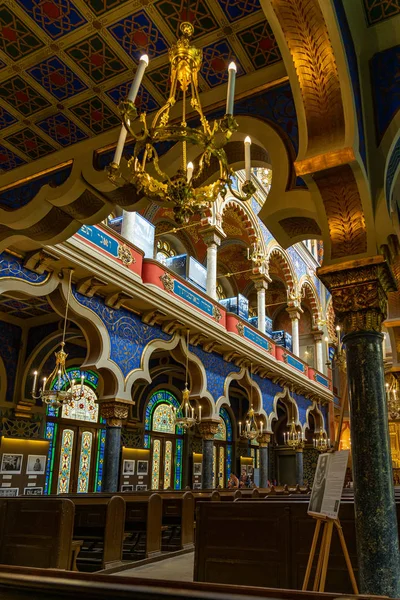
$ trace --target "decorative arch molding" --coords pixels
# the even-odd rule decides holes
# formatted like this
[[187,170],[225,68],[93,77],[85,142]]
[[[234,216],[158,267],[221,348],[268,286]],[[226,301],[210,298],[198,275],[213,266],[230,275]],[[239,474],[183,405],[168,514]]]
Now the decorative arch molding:
[[[321,231],[325,249],[324,260],[325,264],[355,257],[363,257],[376,254],[376,248],[372,202],[364,165],[359,152],[357,118],[350,74],[333,2],[324,0],[261,0],[262,6],[279,45],[291,85],[298,119],[299,135],[299,150],[295,166],[297,175],[303,178],[311,192],[314,212],[319,217],[315,220]],[[266,224],[283,247],[290,245],[283,229],[277,230],[266,220]],[[300,216],[311,218],[303,212]],[[304,234],[303,240],[312,236]]]
[[262,395],[261,389],[255,381],[250,377],[249,370],[244,367],[238,372],[233,372],[227,375],[224,382],[224,395],[219,398],[216,403],[215,408],[214,418],[218,418],[220,409],[225,404],[231,408],[229,397],[229,388],[232,381],[236,381],[240,383],[241,387],[245,389],[250,394],[251,388],[253,388],[253,405],[257,414],[264,416],[266,422],[268,423],[268,416],[263,408]]
[[317,433],[321,432],[327,434],[326,429],[325,418],[316,401],[314,401],[312,405],[307,409],[306,414],[306,421],[303,427],[303,430],[310,429],[309,416],[311,414],[313,415],[316,427],[315,432]]
[[60,281],[55,273],[48,273],[44,280],[37,283],[31,282],[11,276],[0,277],[0,294],[6,294],[11,292],[16,293],[21,293],[29,296],[38,297],[42,297],[47,296],[53,292],[58,286]]
[[269,416],[268,421],[268,430],[272,433],[272,427],[273,421],[278,420],[278,411],[277,407],[279,400],[288,408],[294,410],[294,415],[295,425],[300,427],[304,432],[306,425],[302,426],[299,417],[299,413],[297,404],[295,400],[291,395],[288,387],[284,387],[283,391],[276,394],[274,398],[273,405],[273,410]]
[[335,314],[333,306],[332,297],[330,297],[327,303],[326,310],[326,325],[330,340],[334,343],[338,343],[335,324]]
[[291,262],[290,258],[283,248],[277,245],[273,245],[270,249],[267,257],[268,271],[270,273],[270,263],[272,258],[276,258],[280,264],[284,273],[285,277],[285,281],[288,288],[296,289],[297,283],[297,277]]
[[206,413],[213,413],[215,403],[213,398],[207,390],[207,374],[201,361],[196,355],[191,352],[186,350],[186,342],[183,336],[176,332],[173,337],[169,341],[157,340],[151,341],[146,347],[141,357],[141,365],[139,369],[136,369],[127,375],[125,386],[126,393],[131,396],[131,390],[136,381],[144,381],[150,384],[152,380],[150,369],[150,360],[153,353],[159,350],[171,352],[174,359],[181,364],[185,364],[186,351],[189,359],[189,364],[195,365],[196,376],[192,378],[195,386],[191,391],[191,399],[206,400],[208,410],[203,410],[203,416],[210,416]]
[[321,307],[320,302],[316,288],[314,283],[311,278],[307,275],[303,275],[299,282],[299,289],[301,293],[304,288],[305,292],[305,296],[308,301],[310,305],[312,317],[313,325],[315,327],[321,314]]
[[242,203],[228,194],[221,206],[221,222],[223,222],[224,215],[230,209],[241,217],[244,228],[248,235],[251,243],[255,242],[257,238],[261,240],[265,251],[265,241],[256,217],[253,212],[246,203]]

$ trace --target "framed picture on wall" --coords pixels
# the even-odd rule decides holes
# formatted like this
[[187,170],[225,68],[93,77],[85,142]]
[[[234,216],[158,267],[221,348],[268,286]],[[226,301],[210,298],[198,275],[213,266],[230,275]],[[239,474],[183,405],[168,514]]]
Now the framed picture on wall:
[[19,495],[19,488],[0,488],[0,497],[14,497]]
[[196,462],[195,464],[194,462],[193,469],[194,475],[201,475],[202,473],[202,463],[198,462]]
[[121,486],[121,492],[133,492],[134,490],[134,486],[129,484],[126,484]]
[[139,460],[138,463],[137,475],[147,475],[148,473],[148,461]]
[[138,484],[137,486],[136,484],[136,491],[147,491],[147,485],[142,484]]
[[201,489],[201,483],[193,483],[193,489]]
[[21,454],[3,454],[1,460],[0,473],[5,474],[21,474],[22,469],[22,465],[23,455]]
[[27,487],[25,488],[24,489],[24,495],[29,496],[36,496],[43,495],[43,487]]
[[26,471],[26,474],[31,475],[41,475],[45,473],[46,461],[46,455],[28,455]]
[[135,473],[135,460],[130,460],[125,459],[123,462],[123,475],[134,475]]

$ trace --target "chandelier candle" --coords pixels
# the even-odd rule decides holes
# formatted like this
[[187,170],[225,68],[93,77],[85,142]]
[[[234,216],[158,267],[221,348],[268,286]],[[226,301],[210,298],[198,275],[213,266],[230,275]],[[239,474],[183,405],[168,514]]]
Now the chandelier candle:
[[32,390],[32,394],[35,394],[36,390],[37,380],[38,372],[36,371],[34,371],[34,376]]
[[142,55],[140,58],[138,67],[128,95],[128,100],[134,103],[136,99],[140,85],[142,81],[145,71],[149,63],[149,59],[147,55]]
[[235,63],[231,62],[228,68],[228,90],[227,94],[226,113],[228,115],[233,115],[234,102],[235,88],[235,82],[237,69]]
[[244,140],[245,158],[245,173],[246,181],[250,181],[251,177],[251,139],[248,135]]
[[127,135],[127,128],[126,130],[124,123],[121,127],[121,128],[118,141],[113,160],[113,163],[118,166],[120,165],[121,158]]
[[192,162],[189,162],[187,165],[187,182],[189,183],[191,179],[193,174],[194,166]]

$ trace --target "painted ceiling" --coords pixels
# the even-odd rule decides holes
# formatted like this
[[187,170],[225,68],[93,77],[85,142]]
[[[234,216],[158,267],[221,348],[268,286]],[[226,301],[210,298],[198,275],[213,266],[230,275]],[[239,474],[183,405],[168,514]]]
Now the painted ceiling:
[[194,44],[203,49],[203,63],[200,79],[200,88],[203,93],[227,82],[227,64],[234,59],[238,69],[237,78],[248,76],[281,60],[279,49],[258,0],[189,0],[97,0],[0,0],[0,169],[7,171],[113,128],[119,125],[118,103],[127,93],[140,56],[147,52],[150,61],[137,101],[140,109],[150,112],[156,109],[165,101],[169,77],[168,47],[176,40],[181,20],[190,20],[195,26]]

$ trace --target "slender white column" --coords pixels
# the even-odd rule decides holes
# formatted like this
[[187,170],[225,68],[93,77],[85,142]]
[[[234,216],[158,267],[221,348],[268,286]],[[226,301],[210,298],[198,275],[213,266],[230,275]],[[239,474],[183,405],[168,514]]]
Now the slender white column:
[[121,236],[125,238],[128,242],[134,243],[134,232],[135,216],[134,212],[127,211],[123,210],[123,217],[121,231]]
[[218,247],[216,243],[209,243],[207,247],[207,282],[206,280],[207,293],[212,299],[217,299],[217,293],[216,289],[217,285],[217,247]]
[[319,332],[314,334],[315,345],[316,361],[316,368],[319,372],[324,373],[324,366],[323,351],[322,332]]
[[221,243],[222,239],[226,237],[223,231],[214,226],[210,226],[200,232],[207,247],[207,272],[206,289],[207,293],[212,299],[217,300],[217,271],[218,247]]
[[265,325],[266,309],[265,305],[266,299],[266,290],[268,286],[268,279],[264,276],[254,277],[254,285],[257,292],[257,304],[258,324],[258,328],[260,332],[265,333]]
[[299,346],[299,324],[300,314],[303,312],[300,306],[293,307],[289,307],[286,309],[291,319],[292,327],[292,352],[298,357],[300,353]]

